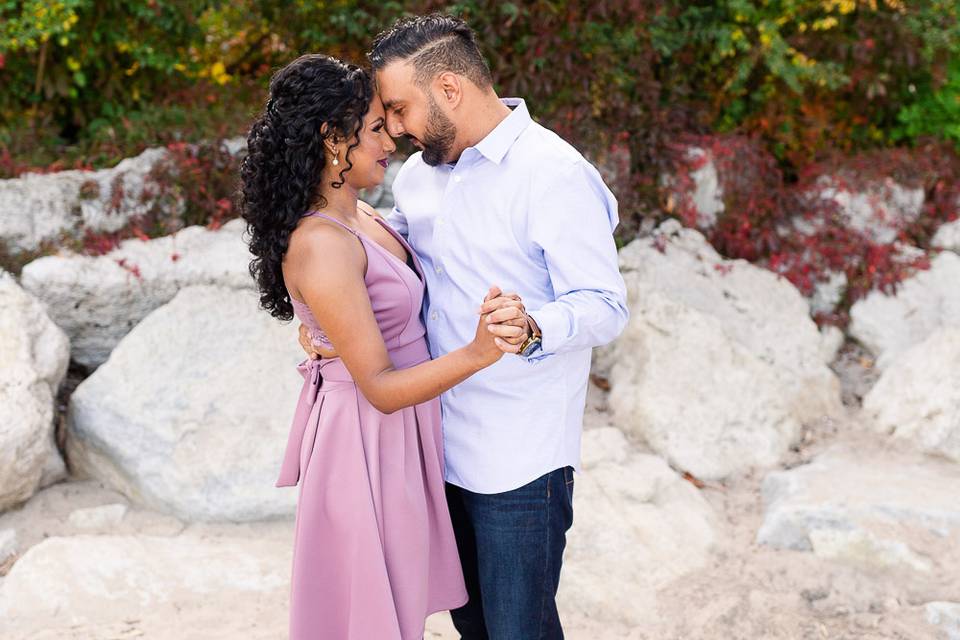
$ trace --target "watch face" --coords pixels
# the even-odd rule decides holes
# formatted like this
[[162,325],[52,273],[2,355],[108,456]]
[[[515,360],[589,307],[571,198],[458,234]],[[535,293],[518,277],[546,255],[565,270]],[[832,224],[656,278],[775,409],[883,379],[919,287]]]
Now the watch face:
[[541,341],[539,338],[535,338],[533,342],[525,349],[521,352],[521,356],[528,357],[538,351],[541,347]]

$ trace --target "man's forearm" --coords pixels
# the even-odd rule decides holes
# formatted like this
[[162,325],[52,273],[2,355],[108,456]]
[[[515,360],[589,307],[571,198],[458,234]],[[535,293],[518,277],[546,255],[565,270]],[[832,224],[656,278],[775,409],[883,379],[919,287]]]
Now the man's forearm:
[[565,295],[528,314],[542,334],[542,354],[530,359],[536,360],[553,354],[596,347],[609,343],[621,333],[630,315],[625,302],[617,293],[595,290],[580,290]]

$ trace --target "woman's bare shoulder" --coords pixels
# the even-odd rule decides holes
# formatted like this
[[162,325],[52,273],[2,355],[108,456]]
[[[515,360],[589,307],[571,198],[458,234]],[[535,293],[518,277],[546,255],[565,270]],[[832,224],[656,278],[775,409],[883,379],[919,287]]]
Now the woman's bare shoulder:
[[321,258],[326,261],[357,263],[362,265],[364,253],[358,238],[347,230],[333,223],[320,219],[303,221],[291,234],[285,259],[295,263],[312,262]]

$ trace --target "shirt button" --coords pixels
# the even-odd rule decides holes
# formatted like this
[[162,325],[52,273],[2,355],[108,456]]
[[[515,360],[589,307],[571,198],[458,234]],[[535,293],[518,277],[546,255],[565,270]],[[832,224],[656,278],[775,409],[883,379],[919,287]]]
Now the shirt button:
[[442,274],[443,270],[441,266],[437,266],[436,265],[435,270],[437,274]]
[[462,181],[462,177],[458,175],[456,176],[454,176],[454,181],[458,183]]
[[435,311],[431,313],[430,318],[435,321],[438,319],[438,313]]

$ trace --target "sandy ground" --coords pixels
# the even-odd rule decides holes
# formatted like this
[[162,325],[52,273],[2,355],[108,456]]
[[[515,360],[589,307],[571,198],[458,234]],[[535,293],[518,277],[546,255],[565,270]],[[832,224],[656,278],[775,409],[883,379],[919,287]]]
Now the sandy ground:
[[[816,557],[812,553],[774,550],[755,544],[754,538],[764,515],[760,489],[763,472],[755,472],[701,490],[718,515],[718,543],[708,565],[665,586],[657,594],[657,610],[649,612],[649,623],[626,632],[609,632],[601,620],[564,617],[568,637],[574,640],[653,639],[681,640],[894,638],[903,640],[946,638],[925,620],[923,604],[933,600],[960,601],[960,575],[922,575],[892,571],[873,572]],[[97,617],[102,622],[73,625],[55,622],[5,633],[0,620],[0,638],[7,640],[44,640],[53,639],[106,640],[136,638],[159,640],[225,639],[276,640],[286,637],[288,592],[285,588],[224,599],[213,593],[201,600],[172,593],[168,602],[131,614],[128,607],[112,610],[108,599]],[[0,514],[0,529],[16,528],[20,549],[26,549],[49,536],[74,535],[78,532],[67,520],[73,509],[129,501],[95,481],[68,480],[41,491],[19,509]],[[183,524],[172,517],[132,507],[112,533],[171,536],[190,535],[213,538],[247,536],[276,545],[278,562],[286,562],[293,535],[292,521],[244,524]],[[860,448],[892,446],[858,428],[852,410],[848,421],[822,423],[807,429],[803,441],[782,465],[787,468],[806,462],[830,444],[845,442]],[[447,614],[437,614],[428,621],[426,639],[457,639]],[[595,387],[591,392],[587,428],[605,422],[603,394]],[[855,409],[859,388],[850,371],[844,371],[845,399]],[[955,559],[947,565],[960,567],[960,548]]]

